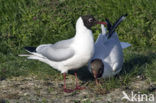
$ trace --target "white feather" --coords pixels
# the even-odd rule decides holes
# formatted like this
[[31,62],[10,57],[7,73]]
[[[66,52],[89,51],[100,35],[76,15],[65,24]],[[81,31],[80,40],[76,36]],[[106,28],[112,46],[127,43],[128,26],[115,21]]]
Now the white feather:
[[21,54],[17,56],[22,56],[20,57],[25,56],[32,56],[29,54]]
[[106,27],[102,24],[101,23],[101,28],[103,36],[104,35],[106,35],[106,31],[107,31]]

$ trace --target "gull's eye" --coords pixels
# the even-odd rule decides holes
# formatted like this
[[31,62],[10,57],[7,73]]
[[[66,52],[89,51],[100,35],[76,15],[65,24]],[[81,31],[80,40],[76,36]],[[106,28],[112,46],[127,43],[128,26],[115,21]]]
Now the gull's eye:
[[98,73],[101,74],[103,73],[103,68],[100,68]]
[[93,18],[89,18],[88,20],[89,22],[93,22]]
[[102,72],[101,68],[99,71],[99,74],[103,73]]

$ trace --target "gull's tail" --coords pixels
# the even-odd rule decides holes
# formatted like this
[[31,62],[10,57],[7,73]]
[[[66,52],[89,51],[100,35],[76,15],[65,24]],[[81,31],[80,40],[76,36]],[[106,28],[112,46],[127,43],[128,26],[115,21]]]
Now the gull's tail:
[[18,56],[24,57],[33,56],[31,54],[19,54]]
[[29,53],[31,54],[21,54],[17,56],[27,57],[29,59],[34,59],[38,60],[42,58],[46,58],[44,56],[36,52],[36,47],[24,47],[25,50]]
[[[58,68],[57,64],[57,62],[54,62],[50,60],[46,57],[41,54],[36,52],[36,47],[24,47],[27,52],[31,54],[21,54],[17,56],[27,57],[27,59],[39,60],[40,61],[45,63],[49,65],[55,69],[56,68]],[[60,69],[57,69],[57,71],[58,70]],[[61,71],[62,70],[60,70],[60,71]]]
[[28,57],[29,56],[34,56],[32,55],[34,51],[35,52],[36,52],[36,48],[34,47],[24,47],[25,50],[31,54],[20,54],[17,56],[24,56]]

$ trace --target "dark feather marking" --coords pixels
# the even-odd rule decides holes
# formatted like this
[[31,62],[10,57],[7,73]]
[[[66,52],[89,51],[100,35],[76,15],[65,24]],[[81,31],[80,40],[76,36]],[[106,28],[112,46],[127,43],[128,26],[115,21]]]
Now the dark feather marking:
[[36,52],[36,47],[25,47],[23,48],[30,52]]

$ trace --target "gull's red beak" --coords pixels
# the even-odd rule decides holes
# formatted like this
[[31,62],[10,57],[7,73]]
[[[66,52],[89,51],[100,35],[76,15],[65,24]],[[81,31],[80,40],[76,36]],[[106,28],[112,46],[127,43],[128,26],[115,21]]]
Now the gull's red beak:
[[96,24],[100,24],[107,25],[107,23],[105,22],[101,22],[97,21]]

